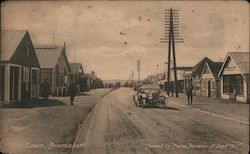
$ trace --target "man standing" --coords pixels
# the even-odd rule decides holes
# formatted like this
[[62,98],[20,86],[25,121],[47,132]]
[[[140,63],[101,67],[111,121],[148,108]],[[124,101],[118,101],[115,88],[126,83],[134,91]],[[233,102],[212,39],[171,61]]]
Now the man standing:
[[77,88],[74,82],[71,81],[68,88],[68,94],[70,97],[70,104],[73,105],[74,98],[77,92]]
[[43,101],[45,105],[47,103],[50,92],[50,87],[47,81],[47,78],[46,80],[45,78],[44,83],[41,84],[40,89],[40,96],[43,97]]
[[192,103],[193,98],[192,93],[193,87],[191,83],[189,83],[186,90],[187,95],[188,99],[188,105],[191,105]]

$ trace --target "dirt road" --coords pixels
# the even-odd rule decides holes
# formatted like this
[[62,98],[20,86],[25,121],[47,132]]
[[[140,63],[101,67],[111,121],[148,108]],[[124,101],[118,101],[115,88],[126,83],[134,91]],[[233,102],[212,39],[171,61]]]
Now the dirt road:
[[193,110],[188,107],[182,107],[174,105],[170,101],[168,109],[154,108],[139,108],[134,105],[132,98],[134,92],[128,88],[121,88],[106,95],[95,107],[88,121],[80,131],[74,143],[85,143],[85,149],[72,149],[72,153],[101,154],[109,154],[113,153],[117,154],[134,153],[174,153],[178,154],[180,153],[191,154],[195,153],[199,154],[204,153],[248,153],[248,135],[249,125],[242,124],[235,121],[228,120]]

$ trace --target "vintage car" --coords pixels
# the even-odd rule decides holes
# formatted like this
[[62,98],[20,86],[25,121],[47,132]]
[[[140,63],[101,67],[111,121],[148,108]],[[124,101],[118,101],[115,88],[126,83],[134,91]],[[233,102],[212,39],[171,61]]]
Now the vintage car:
[[147,106],[160,106],[164,108],[165,108],[167,101],[167,97],[166,93],[162,90],[160,89],[159,85],[153,84],[143,84],[137,91],[134,96],[134,101],[136,106],[143,107],[143,108]]
[[138,91],[142,85],[142,83],[135,83],[133,87],[134,91]]

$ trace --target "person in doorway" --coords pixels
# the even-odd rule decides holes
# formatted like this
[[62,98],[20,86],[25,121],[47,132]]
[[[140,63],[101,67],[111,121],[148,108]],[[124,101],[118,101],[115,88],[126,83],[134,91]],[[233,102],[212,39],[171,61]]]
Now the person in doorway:
[[50,87],[47,81],[47,80],[46,78],[42,84],[41,83],[40,90],[40,96],[43,97],[43,102],[45,105],[48,101],[48,99],[50,92]]
[[72,81],[71,81],[68,88],[68,94],[70,97],[70,104],[73,105],[75,104],[73,104],[74,100],[74,96],[75,97],[77,92],[77,88],[74,82]]
[[193,94],[192,93],[193,87],[191,83],[189,83],[187,87],[186,92],[188,99],[188,105],[191,105],[193,100]]

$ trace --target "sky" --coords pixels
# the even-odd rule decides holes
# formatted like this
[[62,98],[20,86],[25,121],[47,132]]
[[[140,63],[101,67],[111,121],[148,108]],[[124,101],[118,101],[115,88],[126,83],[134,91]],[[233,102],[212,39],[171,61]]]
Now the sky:
[[62,45],[66,41],[66,52],[70,62],[74,62],[74,48],[75,50],[75,62],[82,62],[84,71],[88,73],[92,70],[96,71],[97,76],[105,80],[110,79],[131,79],[131,72],[137,73],[137,59],[141,60],[141,78],[164,71],[168,45],[160,43],[160,38],[162,38],[164,33],[164,10],[171,8],[179,10],[179,27],[180,37],[184,39],[184,43],[176,44],[176,60],[177,66],[193,66],[199,61],[206,56],[215,61],[223,61],[227,52],[249,52],[249,5],[247,1],[141,1],[69,1],[8,1],[1,4],[1,28],[5,30],[28,30],[34,44],[48,44]]

